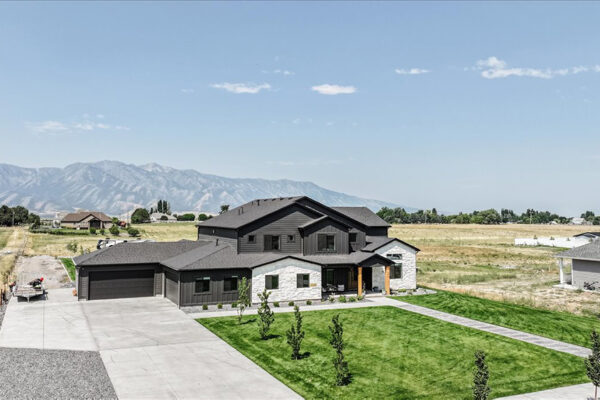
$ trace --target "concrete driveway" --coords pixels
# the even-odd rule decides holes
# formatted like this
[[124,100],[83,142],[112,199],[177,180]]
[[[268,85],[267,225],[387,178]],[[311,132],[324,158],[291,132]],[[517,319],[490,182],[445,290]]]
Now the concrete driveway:
[[60,349],[98,350],[119,399],[225,399],[295,399],[301,397],[178,309],[168,300],[160,298],[144,298],[77,302],[64,294],[64,288],[50,291],[49,300],[27,303],[18,303],[13,299],[9,305],[0,333],[0,347],[28,347]]

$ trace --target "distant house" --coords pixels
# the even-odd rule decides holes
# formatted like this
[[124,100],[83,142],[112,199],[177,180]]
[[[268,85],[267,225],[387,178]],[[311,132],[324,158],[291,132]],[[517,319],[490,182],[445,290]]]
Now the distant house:
[[595,240],[600,239],[600,232],[584,232],[573,236],[576,238],[587,238],[593,240]]
[[587,225],[590,223],[584,219],[584,218],[579,217],[575,217],[577,218],[572,218],[570,224],[573,225]]
[[[593,287],[600,289],[600,240],[595,240],[588,244],[562,252],[555,255],[558,259],[560,278],[561,285],[570,285],[579,289],[590,289]],[[564,263],[564,259],[572,259],[572,272],[569,283],[568,277],[563,273]]]
[[85,229],[93,228],[98,229],[109,229],[112,225],[112,218],[103,213],[96,211],[79,211],[81,212],[70,213],[66,215],[61,219],[60,226],[64,228]]
[[153,223],[162,223],[167,222],[165,223],[173,222],[177,222],[177,219],[171,215],[170,215],[163,213],[153,213],[151,214],[150,215],[150,222]]

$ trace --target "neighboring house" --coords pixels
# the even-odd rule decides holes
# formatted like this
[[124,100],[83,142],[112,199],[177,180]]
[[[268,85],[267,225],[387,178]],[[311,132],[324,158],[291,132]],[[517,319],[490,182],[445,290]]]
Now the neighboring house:
[[80,299],[94,299],[162,295],[170,299],[179,306],[206,304],[229,303],[238,300],[237,288],[240,278],[245,277],[250,281],[253,304],[259,302],[258,293],[266,289],[271,292],[270,301],[289,301],[319,299],[331,292],[386,291],[416,288],[416,255],[419,249],[398,239],[388,237],[389,225],[366,207],[328,207],[305,196],[255,200],[198,224],[198,240],[156,243],[125,243],[76,257],[78,295]]
[[60,226],[64,228],[85,229],[93,228],[100,229],[109,229],[112,225],[112,219],[104,213],[95,211],[79,211],[81,212],[70,213],[65,215],[60,222]]
[[173,216],[168,214],[162,213],[153,213],[151,214],[150,215],[150,223],[154,223],[177,222],[177,219]]
[[579,217],[574,217],[576,218],[572,218],[570,224],[573,225],[589,225],[590,223],[583,218]]
[[600,240],[595,240],[588,244],[559,253],[556,256],[558,260],[561,285],[569,284],[568,280],[564,273],[564,259],[572,259],[572,264],[571,285],[577,288],[582,289],[589,288],[588,284],[596,287],[600,289]]
[[576,238],[587,238],[592,240],[596,240],[600,239],[600,232],[586,232],[576,235],[573,236]]

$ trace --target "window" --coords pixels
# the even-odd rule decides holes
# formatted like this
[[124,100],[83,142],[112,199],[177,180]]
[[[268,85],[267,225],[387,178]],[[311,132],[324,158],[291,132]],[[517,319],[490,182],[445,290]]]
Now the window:
[[226,291],[237,291],[238,287],[238,277],[236,276],[231,276],[233,277],[224,278],[224,285],[223,290]]
[[280,249],[280,236],[276,235],[265,235],[264,238],[264,250],[267,251],[279,251]]
[[295,235],[287,235],[287,242],[290,243],[295,243]]
[[387,254],[387,258],[391,260],[402,260],[402,254],[400,253],[389,253],[391,254]]
[[334,252],[335,250],[335,235],[331,234],[318,234],[317,241],[317,250],[320,252]]
[[326,285],[333,285],[334,283],[334,269],[327,269],[326,272]]
[[309,281],[309,274],[297,274],[297,288],[307,288],[310,286]]
[[357,241],[357,233],[350,233],[349,236],[349,242],[352,243],[356,243]]
[[255,243],[256,241],[255,235],[249,235],[248,238],[248,243]]
[[277,275],[266,275],[265,278],[265,288],[271,290],[275,289],[279,289],[279,276]]
[[210,277],[204,277],[202,278],[197,278],[195,284],[195,293],[205,293],[210,292]]
[[397,263],[392,266],[391,267],[390,279],[401,279],[402,277],[402,265],[401,263]]

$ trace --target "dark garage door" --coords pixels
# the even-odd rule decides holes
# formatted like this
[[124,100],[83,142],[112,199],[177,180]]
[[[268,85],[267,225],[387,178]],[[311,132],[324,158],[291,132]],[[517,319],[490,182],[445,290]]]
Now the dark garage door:
[[102,271],[90,272],[89,283],[89,300],[120,298],[154,296],[154,270],[126,270],[124,271]]

